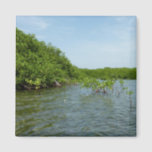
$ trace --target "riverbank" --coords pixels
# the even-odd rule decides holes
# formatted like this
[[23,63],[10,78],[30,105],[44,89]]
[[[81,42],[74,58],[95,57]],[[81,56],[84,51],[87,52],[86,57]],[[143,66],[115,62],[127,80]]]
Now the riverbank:
[[58,86],[54,83],[56,82],[61,85],[65,85],[69,83],[77,82],[84,79],[88,77],[90,78],[106,80],[109,79],[136,79],[136,68],[107,68],[109,67],[102,69],[82,69],[77,67],[73,65],[70,61],[60,49],[53,46],[42,41],[38,41],[35,36],[36,35],[30,34],[26,34],[22,31],[17,28],[16,29],[16,89],[18,90],[25,89],[29,90],[36,89],[55,87]]

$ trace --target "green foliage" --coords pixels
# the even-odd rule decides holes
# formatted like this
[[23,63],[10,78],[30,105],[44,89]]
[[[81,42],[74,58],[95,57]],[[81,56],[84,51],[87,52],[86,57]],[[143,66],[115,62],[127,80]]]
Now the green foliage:
[[91,88],[92,90],[96,90],[96,92],[102,91],[102,92],[106,93],[106,90],[112,90],[113,88],[113,86],[115,82],[114,80],[105,80],[103,81],[91,78],[87,78],[83,79],[81,83],[82,87]]
[[84,88],[89,88],[96,92],[96,93],[100,93],[101,92],[105,94],[110,93],[110,90],[112,94],[113,92],[117,93],[117,95],[115,94],[117,97],[121,94],[119,93],[126,93],[128,96],[129,94],[129,96],[131,100],[131,96],[133,93],[133,91],[130,91],[128,87],[124,87],[124,81],[122,80],[117,81],[119,82],[119,86],[121,87],[116,88],[118,87],[114,87],[114,85],[116,82],[116,80],[104,80],[102,81],[98,79],[92,78],[88,78],[88,77],[84,79],[83,79],[80,84],[81,84],[82,89],[83,88],[86,87]]
[[[26,34],[17,28],[16,29],[16,89],[38,89],[48,87],[53,87],[56,80],[61,84],[65,84],[81,82],[84,87],[90,87],[94,90],[101,90],[112,89],[114,82],[114,80],[119,79],[136,79],[136,68],[131,69],[127,68],[109,68],[90,70],[92,69],[80,69],[72,65],[71,63],[60,49],[55,47],[50,44],[46,44],[42,41],[38,41],[33,34]],[[99,80],[104,80],[102,82]]]
[[59,49],[55,47],[50,44],[46,45],[45,42],[41,42],[37,40],[33,34],[26,34],[21,31],[18,29],[16,29],[16,85],[17,89],[37,89],[45,87],[51,87],[53,86],[55,81],[57,81],[61,84],[67,83],[71,80],[75,79],[79,79],[80,75],[80,71],[77,67],[72,65],[69,60],[65,57],[64,53]]
[[130,97],[133,93],[133,91],[128,91],[126,92]]
[[39,89],[41,84],[41,79],[37,78],[35,79],[37,80],[33,81],[28,79],[25,79],[26,83],[31,86],[32,86],[36,89]]
[[131,102],[131,97],[133,93],[133,91],[129,91],[129,89],[126,93],[129,97],[129,98]]
[[80,71],[81,71],[86,74],[86,75],[90,77],[99,79],[103,80],[114,79],[136,79],[136,68],[106,68],[102,69],[80,69]]
[[119,80],[119,82],[122,86],[124,83],[124,81],[123,80]]

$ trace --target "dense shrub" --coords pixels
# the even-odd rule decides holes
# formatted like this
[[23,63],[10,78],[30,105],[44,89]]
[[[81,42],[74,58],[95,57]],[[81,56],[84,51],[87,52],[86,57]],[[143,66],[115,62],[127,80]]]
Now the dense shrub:
[[80,69],[75,66],[74,67],[71,63],[60,49],[55,47],[50,44],[46,44],[42,41],[38,41],[34,35],[32,34],[26,34],[17,28],[16,29],[16,88],[19,89],[37,89],[45,87],[52,87],[54,86],[54,82],[57,81],[61,84],[70,83],[68,82],[75,81],[73,82],[80,80],[82,81],[84,77],[92,77],[98,79],[136,79],[136,69],[134,68],[131,69],[127,68],[115,68],[93,69],[94,70],[86,69]]

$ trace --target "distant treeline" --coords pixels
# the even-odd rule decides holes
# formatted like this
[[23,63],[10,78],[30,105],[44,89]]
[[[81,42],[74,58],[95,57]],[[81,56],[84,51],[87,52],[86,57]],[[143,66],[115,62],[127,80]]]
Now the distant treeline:
[[108,68],[100,69],[80,69],[81,71],[82,72],[86,74],[88,76],[95,78],[104,80],[109,79],[136,79],[136,68],[112,68],[106,67]]
[[101,79],[109,79],[113,78],[118,79],[136,79],[136,70],[135,68],[131,69],[127,68],[117,68],[113,69],[109,68],[92,70],[86,69],[80,69],[72,64],[60,49],[53,46],[42,41],[38,41],[33,34],[26,34],[17,28],[16,29],[16,88],[19,89],[36,89],[49,87],[53,87],[55,83],[55,82],[59,82],[61,85],[75,81],[77,81],[81,80],[85,77],[91,77]]

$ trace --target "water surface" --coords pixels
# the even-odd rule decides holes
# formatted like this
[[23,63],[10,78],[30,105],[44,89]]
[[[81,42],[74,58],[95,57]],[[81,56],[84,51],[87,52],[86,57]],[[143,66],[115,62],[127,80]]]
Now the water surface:
[[82,88],[78,85],[67,86],[64,88],[57,88],[27,91],[16,91],[16,135],[21,136],[135,136],[136,134],[136,80],[126,80],[124,85],[134,92],[130,98],[124,91],[120,91],[120,84],[116,83],[113,91],[107,94],[97,93],[92,92],[90,89]]

